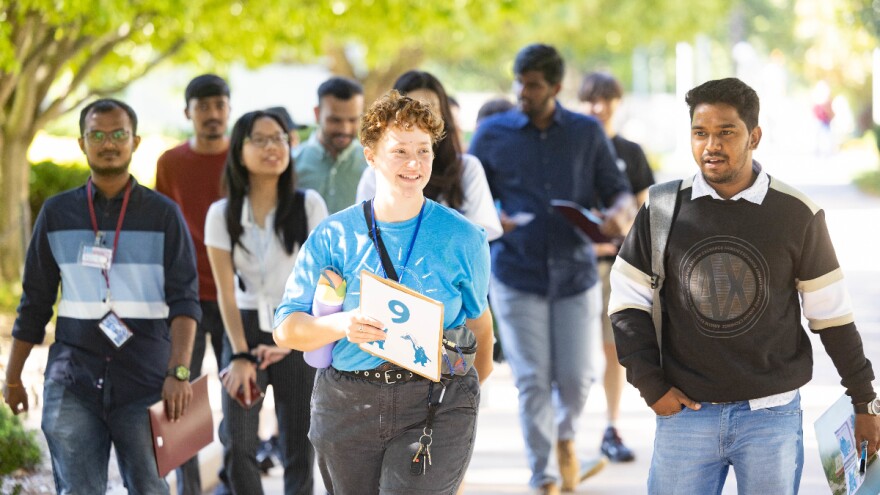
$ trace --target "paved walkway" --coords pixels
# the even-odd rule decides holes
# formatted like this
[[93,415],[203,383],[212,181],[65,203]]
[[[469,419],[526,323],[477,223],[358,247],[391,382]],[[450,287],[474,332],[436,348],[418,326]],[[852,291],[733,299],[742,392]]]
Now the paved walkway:
[[[880,238],[877,227],[880,216],[880,199],[867,197],[848,184],[854,162],[866,158],[844,154],[825,160],[808,157],[764,157],[759,156],[771,174],[800,188],[826,209],[829,226],[856,305],[856,315],[868,357],[874,356],[875,368],[880,362],[880,284],[876,282],[880,271],[880,258],[875,254]],[[527,482],[529,477],[517,415],[517,395],[507,365],[500,365],[484,388],[475,453],[465,479],[465,494],[499,495],[528,493]],[[654,434],[654,416],[633,388],[628,386],[624,392],[619,430],[626,442],[636,453],[636,462],[611,466],[580,486],[577,493],[623,495],[644,493]],[[811,335],[815,356],[814,380],[801,391],[804,411],[805,465],[800,494],[805,495],[827,494],[829,490],[820,467],[813,424],[823,410],[843,393],[836,371],[817,337]],[[590,395],[577,439],[579,453],[585,457],[597,455],[601,433],[605,426],[602,385],[596,385]],[[280,470],[276,468],[263,478],[266,495],[282,494],[283,490]],[[671,170],[659,178],[665,179],[689,175],[696,170],[690,158],[686,156],[687,167]],[[35,355],[27,364],[30,380],[38,379],[43,361]],[[205,462],[216,467],[219,450],[216,443],[205,451]],[[213,404],[219,408],[219,385],[215,380],[211,385]],[[723,493],[727,495],[737,493],[732,474]],[[39,427],[39,413],[36,409],[28,418],[28,425]],[[118,485],[110,493],[121,494],[126,492]],[[214,468],[205,469],[209,481]],[[315,493],[323,493],[320,486]]]

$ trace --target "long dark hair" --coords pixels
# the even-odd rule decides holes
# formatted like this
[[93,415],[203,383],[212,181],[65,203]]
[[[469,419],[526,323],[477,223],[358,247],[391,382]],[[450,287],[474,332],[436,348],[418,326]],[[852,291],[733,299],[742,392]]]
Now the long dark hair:
[[445,137],[434,144],[435,157],[430,181],[424,190],[425,197],[435,200],[444,200],[451,208],[460,209],[464,201],[464,194],[461,182],[463,168],[461,159],[462,145],[459,139],[458,130],[450,108],[449,99],[444,88],[438,79],[428,72],[412,70],[405,73],[398,78],[392,87],[403,94],[420,89],[429,90],[438,96],[440,106],[439,110],[444,122]]
[[[288,129],[282,119],[276,115],[265,111],[253,111],[242,115],[236,122],[231,132],[230,143],[225,166],[223,184],[227,194],[226,222],[233,250],[236,244],[247,251],[240,239],[243,233],[241,218],[244,202],[250,188],[249,173],[243,162],[242,149],[246,138],[250,136],[255,122],[262,118],[270,118],[279,124],[284,133],[288,134]],[[296,178],[292,160],[280,176],[277,185],[277,199],[274,229],[288,254],[292,254],[295,244],[304,242],[307,235],[307,221],[301,193],[295,192]]]

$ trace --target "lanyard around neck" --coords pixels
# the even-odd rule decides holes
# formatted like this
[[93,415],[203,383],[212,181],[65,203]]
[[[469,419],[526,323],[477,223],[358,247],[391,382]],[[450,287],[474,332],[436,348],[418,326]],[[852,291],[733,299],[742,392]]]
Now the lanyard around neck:
[[[109,269],[112,268],[116,253],[121,230],[126,212],[132,189],[130,178],[127,183],[117,224],[113,244],[113,249],[110,258],[110,267],[101,270],[109,293],[110,286],[109,275]],[[92,192],[92,180],[90,176],[87,183],[87,200],[92,227],[96,237],[96,242],[99,237],[99,233]]]
[[[391,277],[398,281],[402,277],[411,255],[415,241],[419,232],[426,202],[424,199],[417,218],[416,226],[409,244],[406,256],[401,270],[400,277]],[[371,234],[377,251],[381,248],[384,252],[384,243],[380,243],[380,233],[378,227],[374,210],[374,200],[370,200]],[[383,263],[383,273],[386,279],[389,274]],[[389,269],[394,275],[393,265]],[[383,253],[380,251],[380,259]]]

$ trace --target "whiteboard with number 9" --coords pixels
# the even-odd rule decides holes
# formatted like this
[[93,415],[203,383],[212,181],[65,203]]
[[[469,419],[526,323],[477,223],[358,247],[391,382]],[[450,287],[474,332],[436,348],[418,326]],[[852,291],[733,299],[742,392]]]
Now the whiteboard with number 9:
[[396,282],[379,277],[366,271],[361,271],[360,311],[364,314],[385,323],[386,340],[360,344],[361,349],[436,382],[440,380],[441,360],[441,346],[443,326],[443,304],[416,292]]

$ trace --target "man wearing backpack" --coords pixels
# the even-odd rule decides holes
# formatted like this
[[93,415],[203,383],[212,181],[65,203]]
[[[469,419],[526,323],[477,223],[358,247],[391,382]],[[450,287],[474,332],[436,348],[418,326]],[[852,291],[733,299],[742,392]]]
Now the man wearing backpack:
[[[655,447],[648,482],[649,493],[720,493],[730,465],[734,468],[740,493],[796,494],[803,466],[803,439],[799,389],[812,378],[812,354],[809,339],[801,324],[802,313],[834,362],[855,410],[855,441],[868,440],[868,453],[874,455],[880,444],[880,402],[871,386],[874,375],[855,326],[851,303],[825,222],[824,212],[798,191],[768,175],[752,157],[763,135],[758,123],[759,99],[754,90],[736,78],[706,82],[688,92],[686,99],[690,111],[692,153],[701,172],[681,183],[669,224],[654,220],[664,199],[652,193],[624,243],[611,273],[612,293],[609,306],[620,362],[627,368],[627,377],[657,415]],[[662,301],[662,335],[652,320],[654,301]],[[667,234],[669,241],[652,246],[652,239]],[[653,298],[656,284],[663,283],[659,299]],[[652,247],[659,259],[662,263],[652,264]]]

